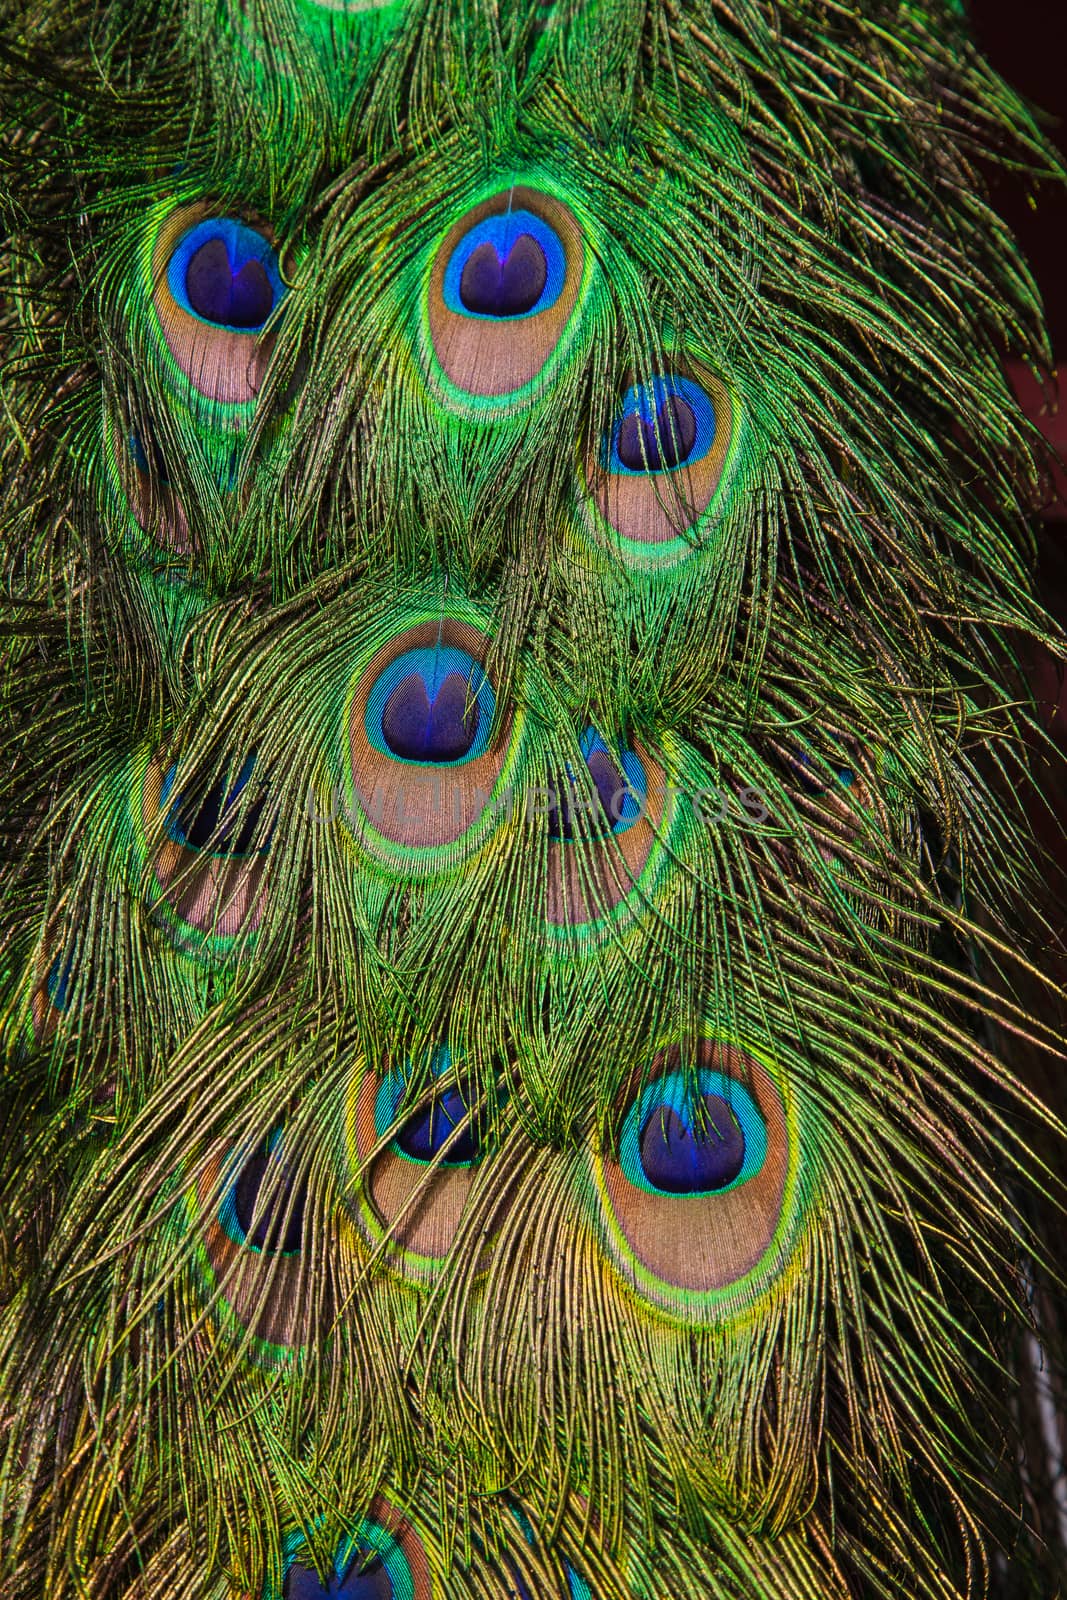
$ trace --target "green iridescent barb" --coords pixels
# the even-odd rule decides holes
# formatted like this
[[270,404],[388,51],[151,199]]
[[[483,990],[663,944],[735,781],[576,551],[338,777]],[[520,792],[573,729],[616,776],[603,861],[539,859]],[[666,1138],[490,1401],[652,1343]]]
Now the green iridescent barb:
[[532,7],[475,0],[3,2],[0,528],[4,538],[0,1222],[0,1586],[9,1600],[900,1600],[1055,1592],[1057,1553],[1016,1510],[1023,1427],[1011,1388],[1044,1258],[1030,1217],[1059,1203],[1057,1122],[1016,1075],[1020,1045],[1061,1062],[1031,767],[1042,738],[1019,668],[1032,644],[1063,645],[1032,593],[1029,512],[1043,463],[1002,373],[1004,351],[1047,361],[1037,294],[979,176],[989,158],[1049,176],[1056,165],[1029,113],[977,54],[955,4],[610,0]]

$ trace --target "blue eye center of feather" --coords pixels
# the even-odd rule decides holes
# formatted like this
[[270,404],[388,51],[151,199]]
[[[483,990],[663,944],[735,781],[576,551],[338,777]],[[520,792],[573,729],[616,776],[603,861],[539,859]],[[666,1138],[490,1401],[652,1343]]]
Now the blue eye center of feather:
[[168,262],[168,285],[175,302],[193,316],[214,326],[242,332],[253,332],[261,329],[285,294],[275,251],[264,235],[234,218],[210,218],[198,223],[181,237]]
[[[478,1110],[478,1096],[470,1082],[453,1074],[451,1052],[447,1045],[434,1050],[429,1063],[431,1084],[414,1111],[404,1117],[404,1104],[412,1074],[411,1061],[385,1075],[379,1087],[375,1104],[375,1129],[380,1136],[394,1129],[391,1144],[403,1156],[418,1163],[435,1161],[444,1166],[468,1166],[480,1156],[483,1139]],[[447,1144],[447,1153],[440,1157]]]
[[748,1090],[740,1083],[716,1071],[703,1070],[696,1075],[696,1083],[676,1071],[650,1084],[630,1107],[624,1119],[620,1145],[620,1162],[629,1181],[647,1192],[678,1196],[692,1196],[719,1192],[746,1182],[762,1168],[767,1153],[767,1129],[763,1118]]
[[743,1130],[727,1101],[722,1096],[707,1094],[702,1096],[692,1118],[685,1121],[672,1106],[662,1105],[654,1109],[646,1119],[640,1131],[640,1158],[642,1170],[652,1186],[666,1193],[690,1194],[719,1190],[729,1185],[738,1177],[744,1165],[745,1139]]
[[523,209],[486,217],[469,230],[452,252],[446,267],[442,291],[446,306],[459,315],[497,320],[527,317],[549,309],[561,295],[566,276],[566,258],[563,244],[555,230],[532,212]]
[[626,392],[609,436],[604,441],[601,464],[610,472],[628,474],[661,473],[697,463],[713,447],[717,427],[714,405],[704,389],[688,377],[659,376],[646,383],[635,385]]
[[270,1145],[251,1156],[240,1171],[229,1198],[233,1225],[231,1229],[248,1249],[293,1254],[301,1249],[306,1198],[306,1184],[295,1185],[279,1166],[277,1156]]
[[177,792],[177,765],[171,765],[164,778],[160,796],[160,809],[167,809],[166,831],[172,840],[185,848],[210,851],[213,855],[237,857],[267,852],[271,839],[274,824],[264,840],[263,816],[268,797],[266,787],[249,803],[239,804],[240,796],[250,781],[256,761],[254,752],[246,759],[232,783],[225,768],[207,786],[192,780],[187,788]]
[[394,1587],[385,1563],[377,1550],[358,1550],[342,1573],[332,1573],[324,1585],[313,1569],[298,1562],[291,1565],[285,1577],[282,1592],[284,1600],[351,1600],[392,1600]]
[[412,1160],[430,1162],[448,1145],[447,1153],[440,1163],[447,1166],[467,1166],[476,1159],[480,1151],[479,1135],[474,1119],[470,1117],[469,1090],[452,1084],[438,1093],[403,1123],[393,1140],[398,1149]]
[[486,240],[475,249],[467,259],[460,276],[459,297],[465,309],[474,314],[496,317],[524,316],[542,299],[547,279],[547,264],[542,246],[529,234],[522,233],[502,257],[493,241]]
[[[580,747],[587,773],[587,782],[581,786],[570,768],[549,783],[548,832],[551,841],[570,841],[579,832],[592,833],[609,831],[617,835],[623,832],[641,816],[646,798],[646,781],[641,761],[632,751],[624,749],[613,752],[595,729],[589,727],[582,736]],[[592,781],[594,795],[589,793],[588,780]]]
[[495,704],[492,691],[480,665],[464,651],[447,646],[422,648],[406,652],[386,668],[372,688],[367,702],[366,725],[368,740],[377,748],[398,760],[434,764],[447,764],[468,760],[482,753],[487,745]]

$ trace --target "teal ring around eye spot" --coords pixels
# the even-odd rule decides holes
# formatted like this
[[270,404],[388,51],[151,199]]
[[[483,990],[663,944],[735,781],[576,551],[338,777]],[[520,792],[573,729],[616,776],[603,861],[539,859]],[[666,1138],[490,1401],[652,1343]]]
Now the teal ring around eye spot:
[[728,1075],[713,1069],[703,1068],[697,1073],[695,1094],[692,1079],[680,1072],[672,1072],[647,1084],[626,1112],[619,1139],[619,1162],[626,1179],[636,1188],[661,1197],[665,1193],[649,1182],[643,1170],[641,1158],[641,1134],[649,1117],[661,1107],[673,1112],[690,1126],[697,1112],[693,1099],[714,1094],[727,1102],[743,1133],[745,1145],[744,1162],[736,1178],[715,1192],[726,1193],[743,1185],[761,1171],[767,1155],[767,1128],[753,1098],[743,1084]]
[[[383,1506],[381,1501],[372,1503],[371,1513],[364,1517],[351,1535],[341,1541],[334,1556],[333,1568],[335,1581],[343,1580],[361,1554],[376,1557],[385,1569],[391,1589],[391,1600],[430,1600],[431,1589],[423,1552],[418,1545],[419,1571],[415,1573],[406,1546],[414,1552],[414,1536],[409,1532],[395,1532],[384,1525],[379,1516],[390,1514],[380,1510],[378,1516],[373,1515],[376,1506]],[[309,1570],[312,1564],[307,1549],[305,1532],[295,1530],[285,1537],[283,1548],[283,1582],[281,1591],[269,1586],[262,1600],[282,1600],[286,1581],[296,1566]]]
[[[655,376],[649,381],[633,385],[626,391],[611,431],[604,439],[601,451],[601,465],[607,472],[639,476],[653,470],[674,471],[694,465],[705,457],[715,444],[718,421],[713,401],[703,388],[690,378],[675,374]],[[627,466],[619,456],[620,432],[627,417],[636,417],[649,429],[653,429],[665,401],[680,400],[690,409],[695,426],[695,437],[691,447],[678,461],[660,468]]]
[[544,258],[544,281],[536,300],[527,309],[511,314],[517,317],[529,317],[551,308],[558,301],[566,279],[567,264],[565,250],[557,232],[545,221],[526,208],[488,215],[475,224],[453,249],[446,266],[442,290],[445,305],[454,313],[466,317],[483,317],[488,321],[497,321],[498,317],[471,309],[462,301],[461,290],[464,271],[477,249],[490,245],[502,264],[523,235],[534,241]]
[[167,286],[176,305],[188,315],[210,327],[230,326],[203,316],[191,303],[187,283],[190,265],[199,250],[217,241],[222,245],[229,260],[231,273],[240,271],[254,262],[261,268],[270,290],[271,304],[266,316],[254,323],[234,325],[232,331],[257,336],[268,317],[282,301],[287,291],[280,274],[276,252],[270,242],[259,232],[234,217],[208,217],[196,223],[181,235],[174,246],[167,263]]
[[393,755],[383,730],[383,719],[390,696],[407,680],[417,676],[425,685],[428,701],[432,704],[445,680],[454,675],[464,679],[469,687],[469,699],[478,719],[476,733],[468,748],[457,760],[439,763],[451,767],[472,761],[485,753],[489,744],[495,712],[495,696],[483,668],[466,652],[452,645],[420,646],[402,654],[388,664],[373,683],[367,699],[364,724],[367,739],[376,750],[389,757]]

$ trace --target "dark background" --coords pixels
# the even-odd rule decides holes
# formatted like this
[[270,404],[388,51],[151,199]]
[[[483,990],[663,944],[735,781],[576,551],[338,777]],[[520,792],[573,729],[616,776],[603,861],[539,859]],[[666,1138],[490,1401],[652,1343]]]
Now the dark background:
[[[969,13],[980,44],[998,72],[1035,107],[1052,115],[1053,121],[1045,128],[1067,158],[1067,0],[970,0]],[[1026,188],[1016,180],[1000,176],[991,181],[992,200],[1016,233],[1042,291],[1055,355],[1067,365],[1067,189],[1046,182],[1035,191],[1036,206],[1029,205]]]

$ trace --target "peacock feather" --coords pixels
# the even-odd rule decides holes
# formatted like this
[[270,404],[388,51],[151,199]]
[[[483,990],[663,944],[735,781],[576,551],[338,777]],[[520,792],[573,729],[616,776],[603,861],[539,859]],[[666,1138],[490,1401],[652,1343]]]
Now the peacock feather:
[[1053,177],[1057,164],[1030,112],[985,64],[952,0],[567,0],[531,7],[474,0],[3,1],[0,527],[4,533],[0,1219],[0,1585],[11,1600],[952,1600],[1059,1593],[1066,1557],[1035,1528],[1017,1383],[1024,1351],[1043,1345],[1033,1285],[1054,1283],[1062,1126],[1028,1083],[1026,1062],[1060,1063],[1061,943],[1039,836],[1047,743],[1022,671],[1030,649],[1064,644],[1033,592],[1033,505],[1043,454],[1003,375],[1008,350],[1040,369],[1049,359],[1035,286],[984,190],[989,161]]

